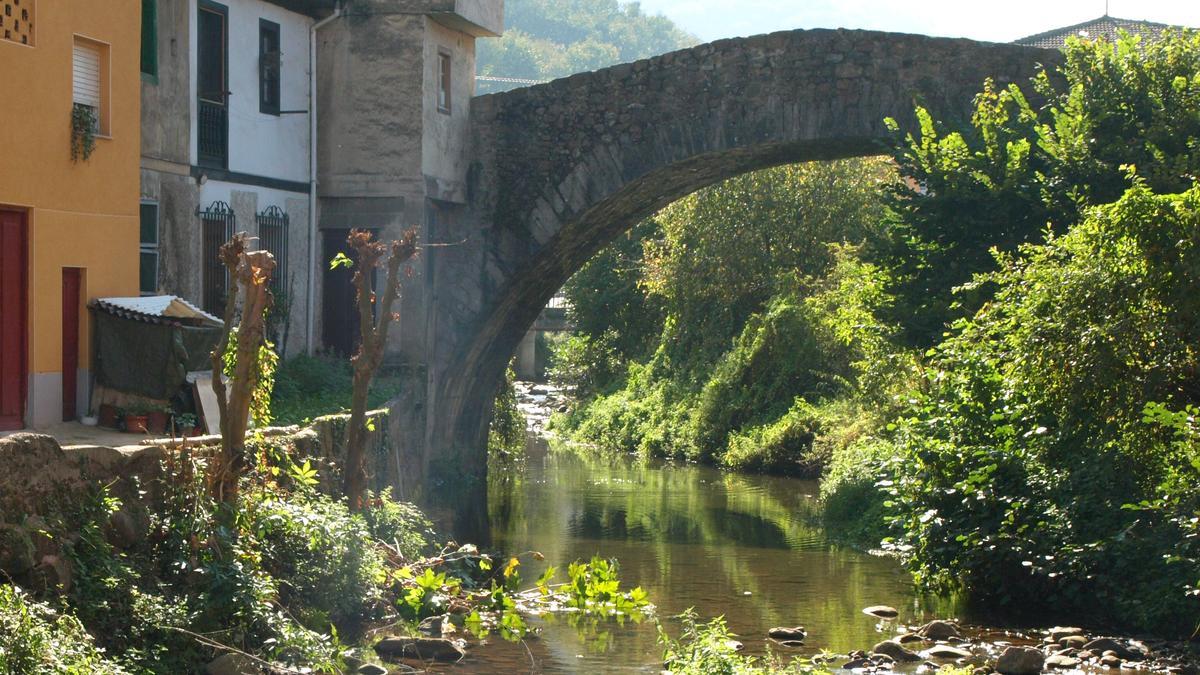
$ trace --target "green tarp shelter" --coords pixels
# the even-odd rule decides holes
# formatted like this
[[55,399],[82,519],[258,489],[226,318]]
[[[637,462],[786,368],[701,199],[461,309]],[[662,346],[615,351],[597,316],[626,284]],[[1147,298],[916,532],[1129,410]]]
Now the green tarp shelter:
[[184,384],[187,372],[211,370],[210,353],[221,337],[224,323],[178,297],[169,295],[134,298],[104,298],[93,300],[90,304],[94,319],[96,350],[95,372],[98,384],[125,393],[161,400],[172,398]]

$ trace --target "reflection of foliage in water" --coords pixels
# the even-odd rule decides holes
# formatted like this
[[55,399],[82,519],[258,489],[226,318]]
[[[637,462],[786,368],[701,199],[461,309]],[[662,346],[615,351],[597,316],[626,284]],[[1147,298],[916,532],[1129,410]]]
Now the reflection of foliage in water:
[[[623,579],[643,585],[665,615],[696,605],[704,615],[726,614],[735,630],[748,632],[799,621],[822,627],[819,645],[840,649],[860,648],[874,638],[873,622],[864,619],[860,608],[883,602],[910,614],[918,611],[908,582],[898,563],[831,546],[817,522],[816,484],[793,479],[724,474],[711,469],[577,453],[558,447],[550,451],[531,447],[525,471],[491,476],[491,514],[496,545],[512,551],[535,545],[553,560],[567,560],[599,554],[620,559]],[[565,617],[548,618],[543,641],[567,640],[578,653],[597,654],[599,649],[618,649],[625,655],[658,655],[653,632],[612,625],[591,629],[582,621],[579,633]],[[938,611],[951,616],[958,608],[950,603]]]

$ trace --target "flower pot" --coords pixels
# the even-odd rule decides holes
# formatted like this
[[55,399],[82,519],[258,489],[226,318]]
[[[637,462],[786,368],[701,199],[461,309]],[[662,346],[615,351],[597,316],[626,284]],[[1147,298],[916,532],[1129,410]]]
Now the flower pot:
[[128,414],[124,417],[125,427],[126,433],[146,433],[148,424],[147,415],[135,414]]
[[169,415],[164,411],[151,411],[146,415],[147,423],[147,431],[151,434],[160,435],[166,432],[169,420]]
[[98,422],[100,426],[113,429],[118,428],[118,422],[117,407],[107,404],[102,404],[99,408],[99,418]]

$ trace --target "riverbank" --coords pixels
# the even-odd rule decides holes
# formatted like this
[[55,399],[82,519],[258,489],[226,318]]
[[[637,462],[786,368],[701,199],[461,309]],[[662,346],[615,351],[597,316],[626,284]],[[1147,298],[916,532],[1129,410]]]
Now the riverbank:
[[[1050,624],[1031,620],[1015,623],[955,598],[922,596],[896,558],[843,547],[820,527],[822,509],[816,483],[792,478],[718,471],[714,468],[644,459],[545,442],[545,421],[569,402],[556,386],[517,383],[518,400],[534,435],[524,468],[496,479],[493,515],[498,545],[518,551],[536,531],[544,546],[578,552],[598,550],[620,558],[628,578],[646,587],[660,608],[660,619],[669,635],[678,636],[685,630],[677,615],[694,606],[703,620],[722,615],[742,650],[727,652],[728,659],[780,657],[784,661],[821,658],[823,668],[914,671],[949,666],[990,673],[1007,647],[1037,647],[1045,669],[1193,673],[1197,655],[1188,643],[1133,638],[1098,629],[1069,631],[1084,639],[1048,642]],[[610,657],[644,663],[649,673],[662,653],[655,630],[636,627],[609,630],[599,655],[587,650],[589,640],[550,625],[540,638],[555,650],[582,650],[586,657],[580,669],[547,667],[546,672],[598,672]],[[931,622],[952,619],[957,634],[923,642],[913,637]],[[920,658],[910,661],[874,656],[875,646],[893,640]],[[806,636],[799,645],[769,638],[769,629],[804,626]],[[895,618],[883,619],[862,613],[867,606],[880,604],[896,608]],[[1091,653],[1083,646],[1103,637],[1122,647]],[[1107,650],[1129,657],[1111,669],[1102,662]]]

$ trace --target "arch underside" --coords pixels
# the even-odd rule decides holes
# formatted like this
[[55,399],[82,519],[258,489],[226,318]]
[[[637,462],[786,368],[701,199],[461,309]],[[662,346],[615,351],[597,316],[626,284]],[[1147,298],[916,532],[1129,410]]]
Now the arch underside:
[[426,470],[432,457],[443,458],[448,473],[486,475],[486,441],[493,397],[515,348],[553,294],[593,256],[623,232],[680,198],[735,175],[783,164],[885,154],[891,138],[882,120],[894,116],[902,128],[914,128],[913,104],[920,101],[940,120],[960,122],[971,118],[974,95],[989,76],[1002,85],[1033,77],[1039,64],[1061,60],[1056,51],[900,34],[820,30],[798,31],[724,41],[524,89],[475,99],[472,110],[475,153],[469,187],[472,225],[462,232],[476,243],[437,284],[453,284],[467,302],[437,309],[443,328],[427,347],[434,372],[424,448]]

